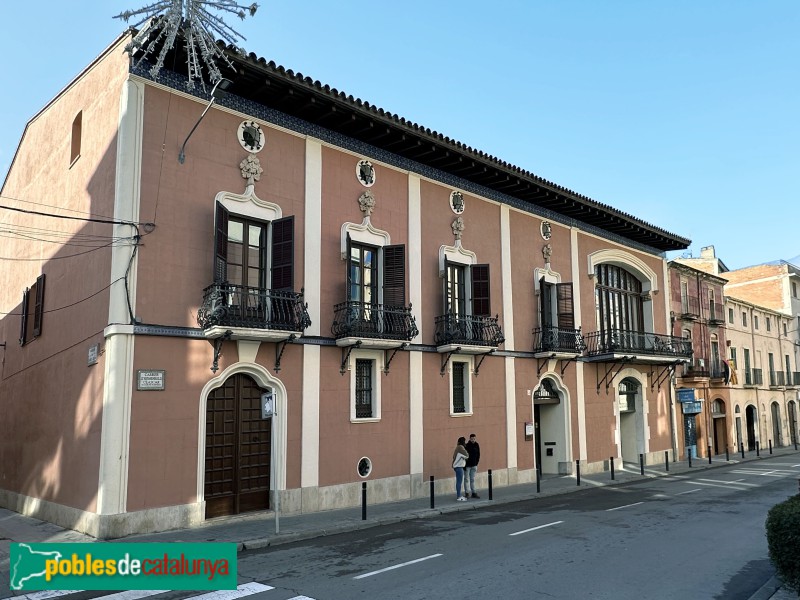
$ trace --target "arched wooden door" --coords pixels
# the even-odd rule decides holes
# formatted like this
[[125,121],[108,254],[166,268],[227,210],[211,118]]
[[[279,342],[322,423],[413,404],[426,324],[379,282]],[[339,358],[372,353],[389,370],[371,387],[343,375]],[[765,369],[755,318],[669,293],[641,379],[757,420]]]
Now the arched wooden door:
[[212,391],[207,400],[206,423],[205,486],[205,518],[269,509],[271,445],[271,419],[261,419],[261,396],[264,392],[250,376],[243,374],[236,374],[227,379],[222,386]]

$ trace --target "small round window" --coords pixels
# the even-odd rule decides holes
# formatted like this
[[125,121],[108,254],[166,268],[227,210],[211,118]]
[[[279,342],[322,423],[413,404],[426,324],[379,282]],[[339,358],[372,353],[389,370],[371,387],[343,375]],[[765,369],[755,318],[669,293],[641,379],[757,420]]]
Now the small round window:
[[369,476],[372,470],[372,464],[371,460],[367,457],[362,457],[359,461],[357,467],[358,474],[360,477],[365,478]]

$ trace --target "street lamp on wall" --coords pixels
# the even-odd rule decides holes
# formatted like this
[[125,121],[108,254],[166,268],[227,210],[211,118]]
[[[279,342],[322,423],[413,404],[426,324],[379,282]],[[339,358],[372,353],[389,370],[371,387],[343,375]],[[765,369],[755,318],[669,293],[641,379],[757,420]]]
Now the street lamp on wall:
[[179,163],[183,164],[185,160],[185,147],[189,139],[215,101],[223,96],[225,91],[232,85],[231,81],[222,77],[214,85],[211,91],[211,100],[185,139],[180,149],[178,158]]

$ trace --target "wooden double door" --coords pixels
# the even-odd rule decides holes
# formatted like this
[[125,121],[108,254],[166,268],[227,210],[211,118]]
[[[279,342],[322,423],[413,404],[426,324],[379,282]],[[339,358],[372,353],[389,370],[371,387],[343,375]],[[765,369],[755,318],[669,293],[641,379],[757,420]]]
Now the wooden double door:
[[264,392],[250,376],[243,374],[236,374],[227,379],[222,386],[212,391],[207,400],[206,421],[205,486],[205,518],[269,509],[271,448],[271,419],[261,419],[261,396]]

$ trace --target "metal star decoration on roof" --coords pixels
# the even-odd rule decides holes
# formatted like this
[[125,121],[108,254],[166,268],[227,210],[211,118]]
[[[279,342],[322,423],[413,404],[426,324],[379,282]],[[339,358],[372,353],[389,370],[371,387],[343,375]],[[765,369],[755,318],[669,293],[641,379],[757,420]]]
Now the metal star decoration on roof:
[[255,3],[248,6],[239,4],[234,0],[160,0],[137,10],[128,10],[114,17],[121,19],[128,23],[130,19],[141,19],[132,26],[138,28],[144,24],[137,36],[125,49],[132,56],[137,55],[135,66],[147,59],[160,47],[154,64],[150,71],[152,78],[157,79],[168,51],[174,47],[178,34],[182,33],[185,40],[187,59],[188,87],[193,90],[195,81],[199,80],[203,86],[202,67],[206,67],[211,82],[215,83],[223,77],[215,61],[220,60],[229,66],[234,67],[217,45],[214,36],[219,36],[230,45],[245,38],[231,27],[217,14],[211,11],[224,11],[235,15],[243,20],[248,15],[253,16],[259,6]]

